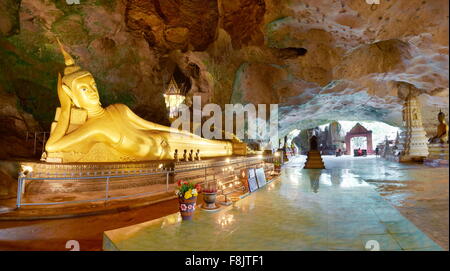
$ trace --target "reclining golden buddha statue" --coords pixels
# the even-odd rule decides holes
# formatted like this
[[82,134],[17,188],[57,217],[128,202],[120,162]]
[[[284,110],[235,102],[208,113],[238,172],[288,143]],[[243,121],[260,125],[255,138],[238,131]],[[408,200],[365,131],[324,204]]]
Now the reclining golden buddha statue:
[[56,111],[55,120],[52,124],[50,135],[45,147],[42,160],[49,162],[65,163],[74,162],[108,162],[131,161],[160,160],[173,159],[185,150],[200,153],[201,157],[227,156],[233,154],[233,145],[232,141],[208,140],[188,132],[146,121],[135,114],[124,104],[114,104],[104,108],[101,105],[97,88],[92,74],[75,65],[73,58],[66,52],[58,40],[66,65],[63,76],[58,75],[57,91],[61,106]]

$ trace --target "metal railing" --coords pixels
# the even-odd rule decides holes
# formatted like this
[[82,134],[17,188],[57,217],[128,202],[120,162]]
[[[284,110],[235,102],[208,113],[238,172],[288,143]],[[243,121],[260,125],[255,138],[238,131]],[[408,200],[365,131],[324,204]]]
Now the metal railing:
[[[170,192],[170,184],[174,184],[178,174],[180,178],[204,179],[198,183],[208,180],[217,182],[220,177],[217,173],[215,169],[233,165],[242,164],[239,168],[245,168],[266,162],[273,162],[274,156],[266,156],[264,157],[250,157],[233,159],[229,161],[208,162],[208,160],[202,161],[195,161],[199,163],[189,165],[190,162],[180,163],[174,163],[173,168],[143,169],[131,171],[121,171],[121,174],[110,175],[111,171],[107,172],[103,171],[87,172],[84,176],[80,173],[79,177],[72,173],[70,177],[61,173],[60,176],[40,176],[34,177],[32,172],[25,174],[22,172],[19,173],[16,203],[16,207],[39,205],[55,205],[104,201],[105,203],[110,200],[137,197],[167,192]],[[41,181],[45,182],[52,181],[80,181],[99,182],[103,180],[105,184],[103,191],[103,196],[89,199],[67,201],[49,202],[22,202],[24,198],[26,182]],[[111,195],[111,181],[116,180],[126,181],[127,178],[139,177],[145,179],[156,175],[165,176],[165,189],[139,193],[134,193],[126,195],[116,196]],[[204,171],[201,175],[197,174],[193,176],[184,173],[195,173],[195,171]],[[180,167],[178,170],[176,167]]]
[[33,155],[36,155],[39,142],[37,141],[41,141],[41,152],[44,152],[45,150],[45,145],[48,138],[49,132],[31,132],[27,131],[26,134],[26,141],[27,143],[30,138],[34,138],[33,149]]

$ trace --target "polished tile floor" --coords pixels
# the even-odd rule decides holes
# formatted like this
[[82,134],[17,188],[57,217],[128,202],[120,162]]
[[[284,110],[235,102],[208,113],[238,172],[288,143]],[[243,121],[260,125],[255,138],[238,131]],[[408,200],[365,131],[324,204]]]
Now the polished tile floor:
[[[324,170],[302,169],[301,157],[285,167],[280,178],[231,206],[225,207],[219,212],[213,213],[197,210],[192,221],[182,222],[178,213],[144,223],[105,232],[103,250],[186,250],[190,251],[213,250],[368,250],[372,249],[387,250],[443,250],[431,240],[387,202],[353,170],[330,166]],[[383,169],[372,167],[376,174],[384,174]]]

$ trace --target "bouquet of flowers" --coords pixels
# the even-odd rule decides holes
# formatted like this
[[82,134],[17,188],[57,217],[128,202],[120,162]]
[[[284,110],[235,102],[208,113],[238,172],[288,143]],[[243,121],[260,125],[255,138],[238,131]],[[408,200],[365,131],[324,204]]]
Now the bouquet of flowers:
[[196,197],[200,191],[201,190],[201,186],[198,184],[194,185],[193,183],[181,180],[180,180],[177,182],[178,188],[176,191],[176,195],[180,198],[189,199],[192,197]]

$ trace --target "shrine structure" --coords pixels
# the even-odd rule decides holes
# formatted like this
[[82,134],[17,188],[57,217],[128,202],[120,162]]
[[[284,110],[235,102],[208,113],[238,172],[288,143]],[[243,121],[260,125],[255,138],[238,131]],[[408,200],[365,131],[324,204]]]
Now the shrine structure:
[[346,153],[347,155],[351,155],[351,139],[355,137],[366,137],[367,141],[367,154],[374,154],[373,148],[372,137],[372,131],[367,129],[359,123],[358,123],[345,135]]

